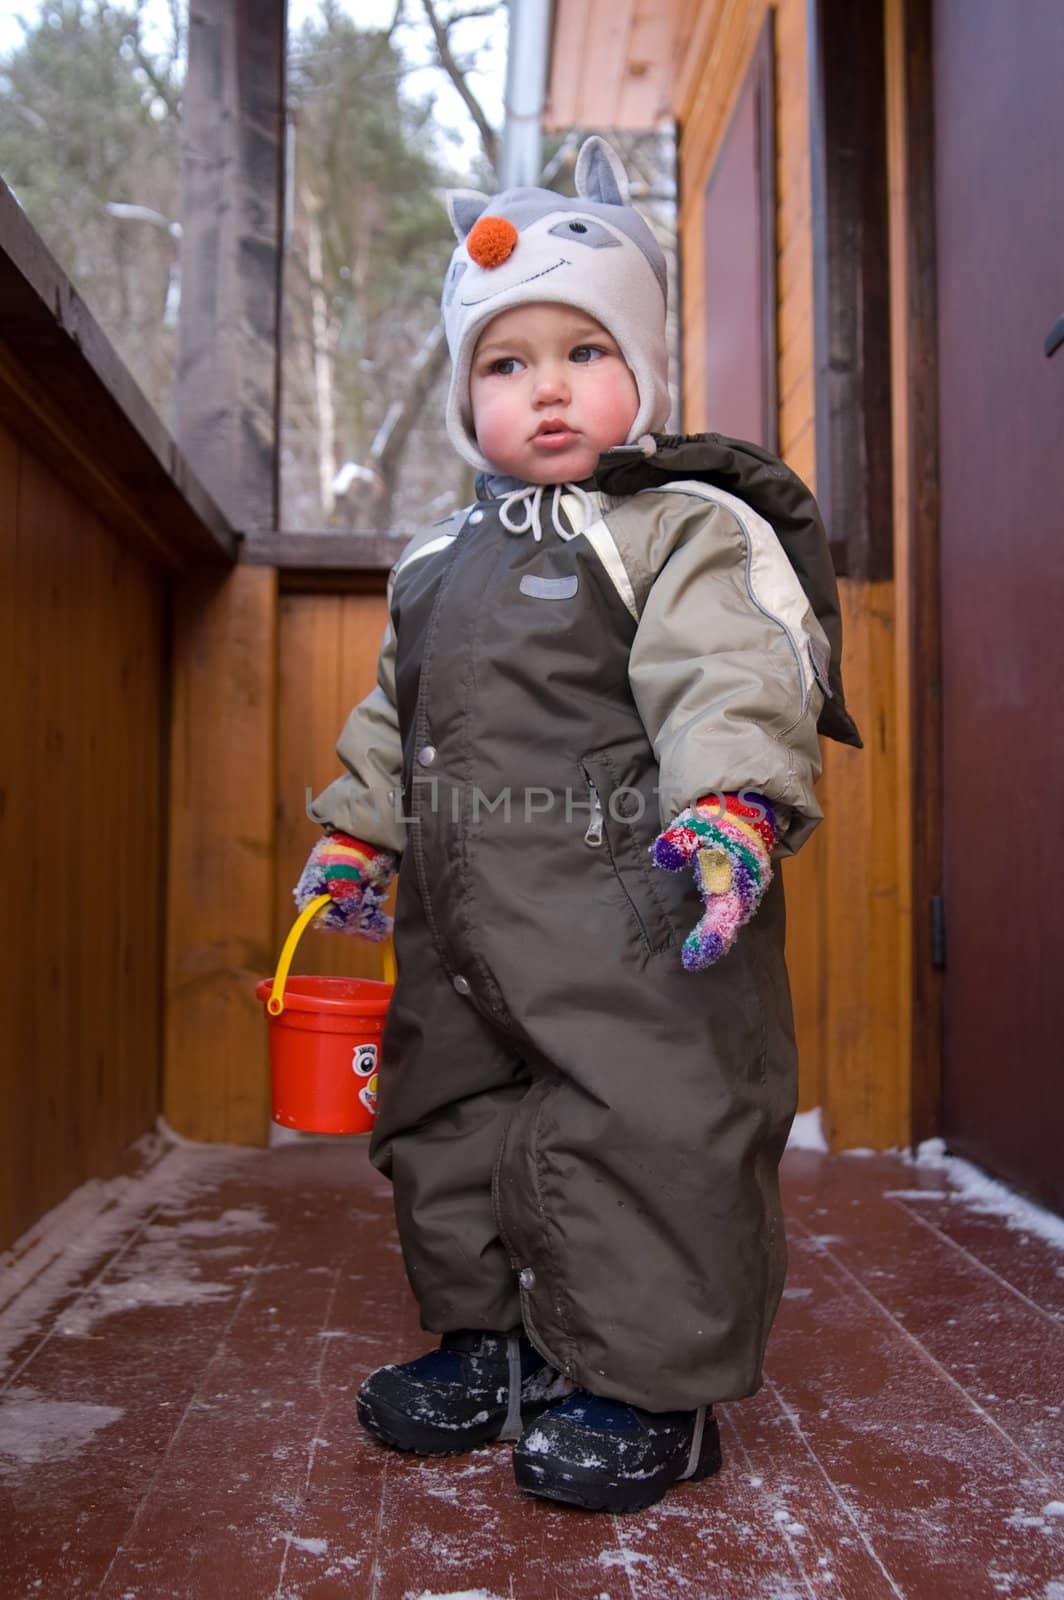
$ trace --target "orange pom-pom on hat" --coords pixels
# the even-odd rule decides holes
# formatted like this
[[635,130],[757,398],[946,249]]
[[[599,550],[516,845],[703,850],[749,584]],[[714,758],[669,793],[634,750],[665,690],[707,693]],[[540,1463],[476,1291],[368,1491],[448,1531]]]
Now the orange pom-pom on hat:
[[479,266],[486,269],[497,267],[507,260],[512,253],[518,241],[518,230],[509,220],[496,216],[483,216],[475,224],[466,238],[466,248],[471,259]]

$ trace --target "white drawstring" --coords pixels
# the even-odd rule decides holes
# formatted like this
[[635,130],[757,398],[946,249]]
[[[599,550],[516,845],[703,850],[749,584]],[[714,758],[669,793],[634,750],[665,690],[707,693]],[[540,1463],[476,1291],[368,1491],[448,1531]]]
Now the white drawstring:
[[[541,515],[544,491],[547,485],[526,484],[506,494],[501,500],[499,514],[502,523],[511,533],[522,534],[531,530],[535,541],[539,542],[542,537]],[[553,484],[550,505],[551,524],[557,535],[566,542],[578,536],[582,529],[567,529],[560,518],[560,499],[564,491],[571,493],[580,501],[585,526],[594,521],[594,509],[589,496],[578,484]],[[521,521],[511,519],[511,510],[523,506],[524,515]]]

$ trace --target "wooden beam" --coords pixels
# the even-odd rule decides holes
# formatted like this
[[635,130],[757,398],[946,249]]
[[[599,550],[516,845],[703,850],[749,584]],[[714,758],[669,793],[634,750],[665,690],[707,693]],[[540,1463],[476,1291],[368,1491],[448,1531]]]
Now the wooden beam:
[[190,0],[189,49],[182,122],[182,298],[178,345],[177,390],[178,437],[191,460],[237,527],[276,527],[279,506],[278,459],[279,371],[285,135],[285,0]]
[[164,1108],[171,1126],[184,1137],[245,1144],[265,1144],[270,1120],[264,1011],[254,995],[254,983],[272,971],[276,823],[277,579],[269,568],[240,566],[222,583],[190,579],[176,588],[173,611],[174,661],[171,725]]
[[268,565],[287,570],[378,573],[390,571],[410,541],[404,536],[353,532],[298,533],[279,531],[255,530],[248,533],[241,546],[241,559],[248,564]]
[[[224,584],[182,583],[174,595],[166,1021],[165,1107],[173,1127],[187,1137],[246,1143],[264,1143],[269,1126],[264,1020],[253,986],[271,967],[276,821],[275,780],[277,577],[268,567],[241,564]],[[278,413],[285,117],[284,98],[285,0],[190,0],[189,55],[182,124],[182,303],[178,345],[177,406],[179,439],[236,526],[276,528],[278,502]]]
[[0,182],[0,418],[116,532],[133,542],[155,562],[167,567],[227,566],[236,559],[236,539],[220,508],[209,495],[78,294],[43,243],[9,189]]

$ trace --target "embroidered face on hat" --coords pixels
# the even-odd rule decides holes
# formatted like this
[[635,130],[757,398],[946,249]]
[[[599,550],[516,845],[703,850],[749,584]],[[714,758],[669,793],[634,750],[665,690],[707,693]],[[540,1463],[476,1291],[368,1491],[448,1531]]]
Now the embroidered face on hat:
[[640,405],[628,441],[665,425],[669,411],[665,328],[666,260],[648,226],[630,204],[627,179],[619,158],[606,142],[595,135],[582,144],[575,171],[575,199],[537,188],[515,189],[493,197],[465,189],[447,193],[448,212],[458,240],[444,284],[442,311],[452,362],[446,417],[449,436],[462,457],[481,470],[493,469],[476,442],[469,396],[470,365],[479,335],[493,318],[516,305],[549,301],[578,307],[596,320],[614,337],[635,379]]

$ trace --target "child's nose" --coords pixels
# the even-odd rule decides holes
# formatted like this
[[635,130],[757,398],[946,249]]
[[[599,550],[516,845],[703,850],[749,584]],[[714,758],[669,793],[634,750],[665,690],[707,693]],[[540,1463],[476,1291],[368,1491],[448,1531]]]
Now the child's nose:
[[569,395],[568,377],[563,363],[550,363],[543,365],[537,375],[534,393],[536,404],[548,404],[568,399]]

